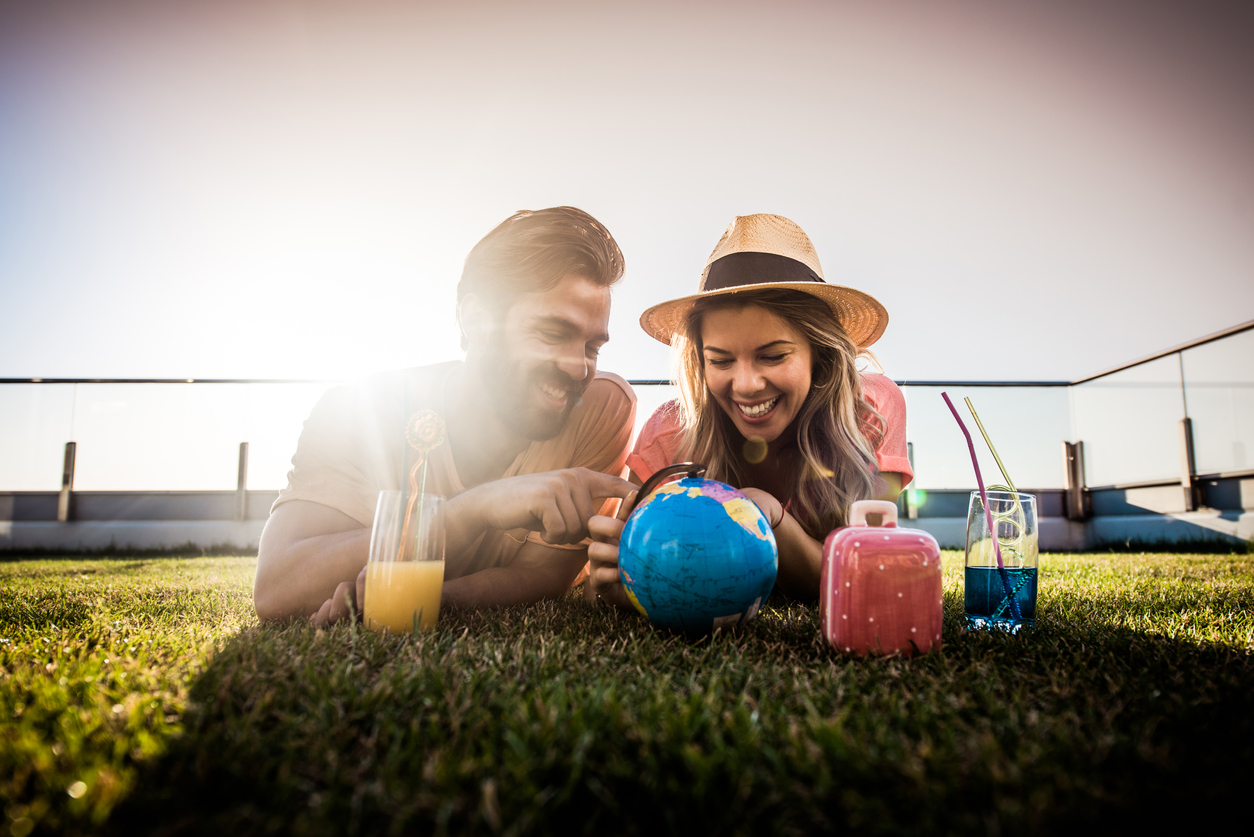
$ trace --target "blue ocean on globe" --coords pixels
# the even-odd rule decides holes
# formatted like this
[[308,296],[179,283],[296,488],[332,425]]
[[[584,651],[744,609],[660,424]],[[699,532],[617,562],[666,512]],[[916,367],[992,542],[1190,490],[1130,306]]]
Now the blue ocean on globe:
[[778,567],[777,546],[769,522],[758,507],[740,491],[721,482],[691,477],[662,485],[639,504],[627,520],[620,541],[620,574],[628,596],[637,609],[660,627],[691,632],[706,632],[751,620],[774,587]]

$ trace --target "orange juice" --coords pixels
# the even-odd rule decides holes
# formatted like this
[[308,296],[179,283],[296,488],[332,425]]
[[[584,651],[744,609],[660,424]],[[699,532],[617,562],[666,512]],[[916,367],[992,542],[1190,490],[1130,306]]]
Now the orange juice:
[[371,630],[382,632],[385,628],[394,634],[409,633],[414,629],[415,619],[423,630],[436,626],[444,572],[444,561],[419,561],[409,562],[377,561],[369,563],[366,580],[364,621]]

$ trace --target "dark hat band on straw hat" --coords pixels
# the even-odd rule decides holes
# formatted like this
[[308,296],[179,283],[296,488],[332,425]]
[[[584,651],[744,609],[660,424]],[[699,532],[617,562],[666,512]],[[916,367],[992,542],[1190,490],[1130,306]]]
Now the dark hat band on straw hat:
[[808,236],[796,223],[782,216],[766,214],[735,217],[706,262],[696,294],[669,300],[650,307],[641,314],[640,323],[646,333],[663,343],[672,343],[674,335],[684,327],[684,320],[700,300],[715,296],[734,294],[760,289],[795,290],[815,297],[825,304],[857,347],[863,350],[878,340],[887,325],[888,315],[883,305],[868,294],[849,287],[830,284],[824,279],[818,257]]
[[699,290],[704,292],[769,283],[798,282],[824,282],[810,267],[790,257],[771,253],[751,252],[739,252],[724,256],[711,263]]

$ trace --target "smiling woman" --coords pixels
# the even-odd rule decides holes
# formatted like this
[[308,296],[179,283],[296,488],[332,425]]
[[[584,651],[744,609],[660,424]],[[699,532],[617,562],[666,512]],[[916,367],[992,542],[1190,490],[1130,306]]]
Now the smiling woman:
[[[640,482],[667,465],[686,459],[704,464],[708,476],[743,489],[769,518],[779,546],[779,585],[789,593],[809,600],[818,593],[821,542],[829,531],[843,525],[852,502],[872,498],[893,500],[913,475],[905,451],[905,405],[900,389],[882,374],[858,374],[856,360],[883,333],[889,317],[881,304],[861,291],[826,283],[810,239],[796,224],[777,215],[736,217],[708,260],[697,294],[652,306],[640,318],[646,332],[675,348],[681,398],[659,408],[642,430],[627,464]],[[594,517],[594,582],[605,596],[621,603],[623,598],[616,578],[618,522]]]

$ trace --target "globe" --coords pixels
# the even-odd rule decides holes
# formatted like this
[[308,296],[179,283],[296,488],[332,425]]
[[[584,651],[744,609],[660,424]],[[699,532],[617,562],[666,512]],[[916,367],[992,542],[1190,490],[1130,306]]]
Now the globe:
[[621,580],[633,605],[657,626],[688,632],[708,632],[751,620],[774,586],[778,567],[777,546],[769,522],[758,507],[740,491],[719,481],[690,477],[660,486],[639,503],[626,522],[620,540],[619,563]]

